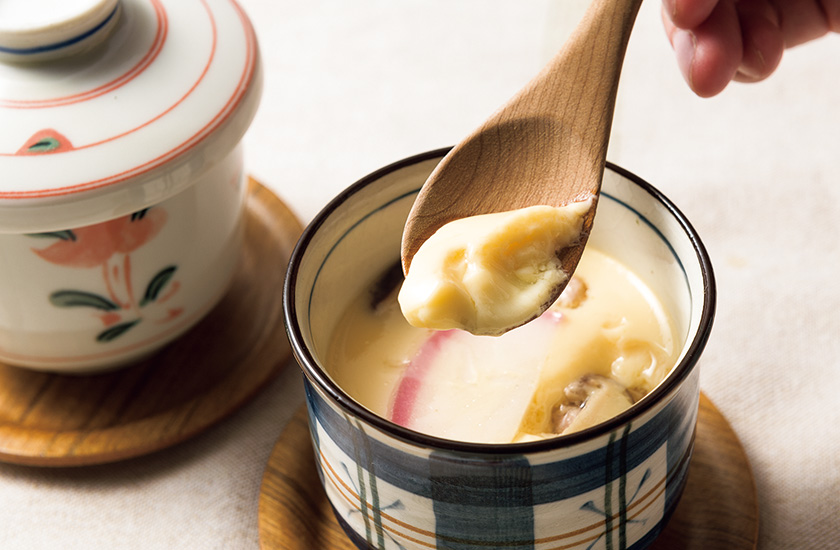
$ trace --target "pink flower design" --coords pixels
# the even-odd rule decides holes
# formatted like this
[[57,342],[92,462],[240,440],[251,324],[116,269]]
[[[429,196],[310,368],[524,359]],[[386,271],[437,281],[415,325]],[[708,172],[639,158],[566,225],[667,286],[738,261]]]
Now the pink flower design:
[[159,233],[167,219],[166,212],[161,209],[151,209],[98,224],[80,228],[67,232],[68,236],[46,248],[32,250],[40,257],[54,264],[80,268],[90,268],[103,265],[116,253],[128,254],[139,248]]
[[[142,296],[136,298],[132,285],[131,254],[157,236],[167,221],[167,212],[159,207],[139,211],[131,215],[77,229],[37,234],[31,236],[45,238],[58,238],[57,242],[40,249],[32,248],[33,252],[50,263],[73,268],[101,268],[106,290],[106,295],[77,290],[57,290],[50,295],[50,302],[57,307],[83,307],[94,308],[106,329],[96,337],[98,341],[106,342],[118,337],[140,322],[142,318],[141,309],[156,302],[162,304],[170,299],[181,286],[177,281],[172,281],[177,266],[168,266],[159,271],[147,285]],[[157,322],[164,323],[179,317],[184,309],[180,307],[169,307]],[[133,318],[125,320],[125,313]],[[168,292],[162,292],[168,286]]]

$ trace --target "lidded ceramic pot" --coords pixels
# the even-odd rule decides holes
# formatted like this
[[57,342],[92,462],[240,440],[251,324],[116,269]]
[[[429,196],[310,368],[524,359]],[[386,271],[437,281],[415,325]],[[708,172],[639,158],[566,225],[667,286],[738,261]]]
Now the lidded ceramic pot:
[[3,0],[0,4],[0,363],[51,371],[80,373],[114,368],[150,354],[194,325],[223,296],[237,264],[245,186],[240,141],[256,111],[262,87],[257,39],[245,12],[232,0]]

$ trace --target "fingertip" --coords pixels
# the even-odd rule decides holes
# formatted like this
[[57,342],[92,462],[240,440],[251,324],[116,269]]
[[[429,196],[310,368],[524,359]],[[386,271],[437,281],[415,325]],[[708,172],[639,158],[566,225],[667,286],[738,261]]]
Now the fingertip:
[[680,29],[675,29],[671,35],[671,41],[678,67],[690,89],[698,96],[706,98],[716,95],[723,90],[736,74],[737,64],[727,60],[718,44],[707,37],[705,41],[698,43],[698,38],[694,33]]
[[735,76],[742,60],[743,52],[741,30],[734,4],[730,2],[722,2],[716,6],[709,18],[694,31],[694,53],[691,66],[691,78],[689,83],[693,91],[701,97],[711,97],[721,92]]
[[693,65],[691,79],[688,83],[696,95],[705,98],[714,96],[723,91],[734,78],[737,72],[737,64],[718,61],[721,57],[720,52],[712,47],[703,45],[698,47]]

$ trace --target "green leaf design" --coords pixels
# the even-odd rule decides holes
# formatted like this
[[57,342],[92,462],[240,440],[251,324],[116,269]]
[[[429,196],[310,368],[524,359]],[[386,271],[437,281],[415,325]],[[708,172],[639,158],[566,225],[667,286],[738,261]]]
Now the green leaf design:
[[178,266],[168,266],[156,274],[149,283],[139,305],[143,307],[149,303],[155,301],[162,291],[172,278]]
[[50,137],[45,137],[28,147],[28,151],[32,153],[42,153],[51,151],[56,149],[60,147],[60,142],[56,138]]
[[113,326],[100,333],[96,338],[97,341],[102,343],[109,342],[117,338],[126,332],[140,322],[139,318],[134,320],[130,321]]
[[116,304],[112,301],[100,295],[88,292],[73,290],[61,290],[52,293],[49,298],[50,302],[55,306],[64,308],[75,307],[89,307],[106,311],[112,311],[120,309],[120,306]]
[[49,232],[39,233],[35,233],[27,234],[28,236],[38,238],[56,238],[67,241],[76,241],[77,239],[75,233],[71,230],[62,230],[60,231]]

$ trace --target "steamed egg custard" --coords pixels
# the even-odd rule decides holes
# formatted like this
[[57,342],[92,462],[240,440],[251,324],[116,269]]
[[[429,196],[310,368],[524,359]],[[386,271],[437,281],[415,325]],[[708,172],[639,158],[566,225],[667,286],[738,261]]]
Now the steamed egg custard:
[[475,335],[460,329],[437,330],[412,326],[406,320],[396,299],[402,278],[394,275],[390,286],[383,277],[350,304],[331,339],[326,368],[334,380],[345,391],[369,410],[398,424],[426,434],[459,441],[497,443],[529,441],[571,433],[597,424],[629,408],[662,381],[676,362],[678,351],[670,319],[651,290],[629,268],[589,245],[561,297],[538,318],[499,336]]
[[569,279],[558,256],[559,251],[579,243],[585,214],[590,210],[593,200],[589,199],[558,207],[539,205],[508,211],[467,217],[447,223],[424,242],[416,253],[398,298],[404,316],[414,326],[437,329],[459,328],[478,335],[500,335],[537,317],[554,299],[557,289]]
[[569,279],[557,255],[558,251],[578,243],[583,225],[583,217],[592,206],[592,198],[560,207],[542,205],[458,219],[443,226],[424,242],[416,253],[398,298],[403,314],[410,324],[418,327],[440,329],[459,328],[478,335],[496,336],[528,322],[543,312],[555,296],[554,290]]

